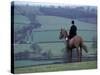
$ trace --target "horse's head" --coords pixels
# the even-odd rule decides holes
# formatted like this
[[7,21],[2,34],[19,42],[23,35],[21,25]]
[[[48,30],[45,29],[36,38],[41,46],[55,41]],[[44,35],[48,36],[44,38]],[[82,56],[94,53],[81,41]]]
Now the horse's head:
[[60,39],[68,37],[68,34],[66,30],[61,28],[59,38]]

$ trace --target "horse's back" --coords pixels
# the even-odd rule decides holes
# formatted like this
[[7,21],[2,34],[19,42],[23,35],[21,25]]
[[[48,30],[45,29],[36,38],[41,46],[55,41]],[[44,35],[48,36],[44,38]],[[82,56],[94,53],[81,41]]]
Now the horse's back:
[[81,36],[77,35],[74,37],[73,36],[74,41],[84,42],[83,41],[83,40]]
[[77,39],[81,39],[82,41],[82,37],[78,35],[77,35],[74,37],[73,38]]
[[77,35],[73,37],[70,41],[70,45],[74,45],[77,46],[82,43],[83,43],[83,40],[81,36]]

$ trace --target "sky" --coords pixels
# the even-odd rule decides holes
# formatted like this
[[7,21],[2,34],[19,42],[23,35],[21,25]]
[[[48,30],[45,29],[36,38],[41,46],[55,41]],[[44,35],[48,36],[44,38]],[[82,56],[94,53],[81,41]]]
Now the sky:
[[[42,1],[38,1],[40,0],[34,1],[35,0],[31,1],[33,0],[26,1],[28,0],[21,1],[23,0],[16,0],[18,1],[15,0],[15,4],[24,5],[29,4],[30,5],[34,5],[32,4],[37,5],[44,5],[42,6],[46,5],[45,6],[49,5],[60,6],[69,6],[72,5],[77,6],[81,5],[79,6],[87,5],[92,6],[96,6],[95,2],[93,3],[91,3],[92,1],[89,3],[91,4],[89,4],[85,2],[81,3],[83,2],[77,2],[77,3],[73,1],[71,4],[71,1],[73,0],[70,0],[70,2],[67,0],[64,2],[63,1],[63,0],[61,1],[63,2],[56,2],[56,0],[53,2],[52,0],[48,1],[48,0],[44,2]],[[59,0],[59,1],[60,1],[61,0]],[[68,2],[67,3],[67,1],[68,1]]]

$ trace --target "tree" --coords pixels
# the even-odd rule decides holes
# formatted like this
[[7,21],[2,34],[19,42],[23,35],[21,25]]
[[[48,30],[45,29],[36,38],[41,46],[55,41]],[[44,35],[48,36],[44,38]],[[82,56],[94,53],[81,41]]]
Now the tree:
[[[37,28],[41,26],[41,25],[36,18],[36,12],[32,6],[17,6],[16,4],[15,9],[18,13],[19,11],[19,14],[17,14],[18,15],[22,16],[21,15],[26,17],[30,20],[30,24],[29,25],[25,25],[21,28],[18,29],[15,25],[15,29],[16,31],[15,34],[16,32],[15,43],[23,43],[23,42],[19,42],[23,40],[24,42],[25,43],[31,43],[30,40],[31,35],[34,28]],[[29,38],[25,41],[24,41],[27,36]],[[14,15],[16,15],[16,13],[15,11],[15,13],[13,16],[13,14],[12,12],[13,17]],[[17,36],[20,34],[22,36]],[[33,42],[32,38],[31,39]],[[13,8],[13,7],[12,6],[12,8]]]
[[33,51],[33,53],[38,54],[40,54],[42,50],[40,46],[38,44],[34,43],[30,45],[30,47]]

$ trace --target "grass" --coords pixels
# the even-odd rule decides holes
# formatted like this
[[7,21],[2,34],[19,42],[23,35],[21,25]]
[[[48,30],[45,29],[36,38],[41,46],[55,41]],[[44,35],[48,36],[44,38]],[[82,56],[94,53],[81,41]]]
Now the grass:
[[[62,64],[57,64],[47,65],[35,66],[27,67],[19,68],[15,68],[15,73],[26,73],[41,72],[57,71],[75,70],[86,69],[95,69],[97,66],[96,61],[92,61],[87,62],[76,63]],[[60,29],[62,27],[68,29],[69,29],[71,24],[70,23],[71,19],[64,18],[60,17],[52,16],[47,16],[43,15],[45,16],[37,16],[37,20],[42,24],[41,28],[35,29],[38,30],[44,30],[48,29],[46,30],[55,29]],[[34,38],[34,40],[39,41],[53,40],[57,40],[59,35],[59,32],[37,32],[39,33],[34,32],[33,34]],[[53,52],[54,54],[59,56],[61,52],[61,49],[65,47],[63,43],[57,44],[49,44],[45,43],[47,44],[39,44],[43,49],[44,50],[52,50],[52,54]],[[96,25],[94,24],[87,23],[78,21],[79,20],[75,20],[75,24],[77,25],[78,29],[85,29],[89,30],[96,29]],[[15,51],[15,53],[21,51],[23,52],[25,50],[31,50],[30,47],[30,45],[28,44],[25,45],[21,44],[20,45],[16,44],[15,47],[14,53]],[[22,16],[18,15],[20,16],[17,15],[15,19],[16,19],[15,21],[19,23],[19,22],[22,23],[24,22],[25,24],[27,21],[27,24],[31,22],[26,17]],[[91,37],[94,36],[96,32],[83,32],[81,33],[80,31],[81,36],[85,39],[88,39],[87,35],[91,33],[93,34],[89,35],[89,39],[93,38]],[[20,28],[26,25],[22,24],[24,25],[16,25],[18,24],[14,25],[18,28]],[[88,55],[91,55],[89,54],[94,53],[90,48],[89,51]],[[86,33],[88,34],[85,34]],[[47,37],[44,37],[45,36]],[[50,37],[51,36],[53,37]],[[39,38],[40,37],[42,38]]]
[[28,73],[41,72],[45,72],[58,71],[63,71],[72,70],[76,70],[89,69],[96,69],[97,67],[97,62],[95,61],[86,61],[88,62],[83,62],[73,63],[61,64],[57,64],[45,65],[35,66],[27,67],[19,68],[15,68],[15,73]]
[[[37,30],[44,30],[48,29],[46,30],[60,29],[62,27],[66,29],[69,29],[71,25],[70,23],[71,19],[61,17],[53,16],[39,15],[36,17],[39,22],[42,26],[41,27],[36,29]],[[43,41],[41,42],[46,41],[59,41],[59,31],[51,31],[45,32],[45,31],[43,32],[31,32],[34,34],[32,34],[34,42],[38,42]],[[65,47],[63,43],[58,44],[56,43],[57,44],[49,43],[50,44],[44,43],[43,45],[43,43],[40,45],[43,50],[51,50],[56,52],[57,53],[59,52],[60,54],[60,50]],[[87,23],[78,21],[79,20],[75,20],[75,24],[77,25],[78,29],[92,30],[96,29],[96,25],[94,24]],[[79,31],[78,34],[79,35],[85,40],[93,41],[92,40],[92,39],[94,36],[95,34],[96,36],[96,31]],[[18,45],[15,45],[15,52],[14,50],[15,54],[17,52],[28,50],[30,49],[28,43],[26,46],[25,44],[23,45],[19,44],[21,45],[16,44]],[[29,22],[28,23],[28,24],[30,23],[27,17],[22,16],[18,15],[16,15],[15,18],[16,20],[15,21],[19,23],[19,22],[24,23]],[[17,25],[16,23],[15,27],[19,29],[24,26],[26,25],[24,24],[23,25],[21,24]],[[28,40],[32,41],[31,39]],[[89,33],[89,38],[88,36]],[[20,19],[21,17],[21,21]]]

